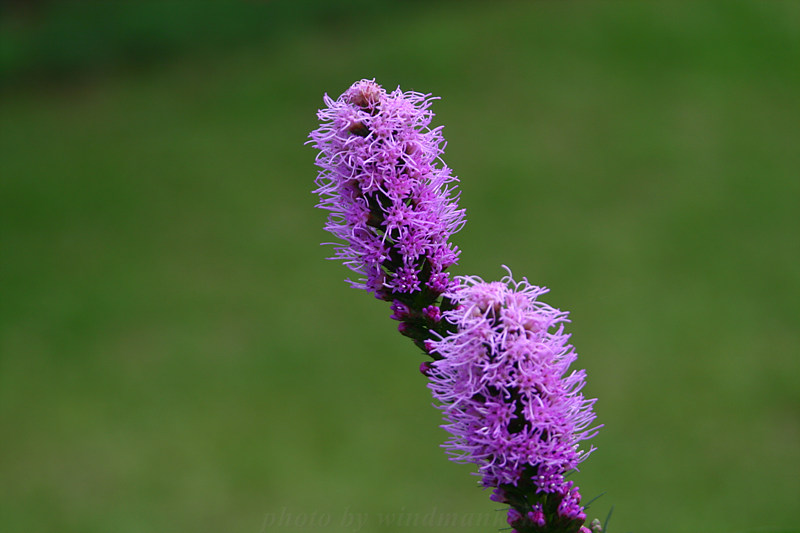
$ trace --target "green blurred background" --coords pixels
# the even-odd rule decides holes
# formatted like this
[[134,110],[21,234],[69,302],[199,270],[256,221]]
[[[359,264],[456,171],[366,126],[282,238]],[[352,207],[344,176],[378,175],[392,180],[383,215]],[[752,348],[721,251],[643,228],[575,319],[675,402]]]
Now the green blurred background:
[[276,1],[267,2],[4,2],[0,32],[0,531],[57,532],[494,531],[505,524],[467,465],[452,464],[438,446],[446,437],[417,367],[423,356],[395,331],[386,305],[345,285],[346,268],[326,260],[324,213],[313,208],[314,150],[303,145],[325,92],[335,97],[362,76],[443,97],[433,108],[449,142],[445,159],[459,176],[469,223],[456,239],[464,254],[454,272],[499,279],[502,264],[552,290],[546,301],[571,312],[573,336],[603,430],[594,443],[599,448],[575,477],[586,499],[605,491],[589,512],[603,518],[613,504],[612,533],[797,531],[800,492],[800,1],[652,2],[530,1]]

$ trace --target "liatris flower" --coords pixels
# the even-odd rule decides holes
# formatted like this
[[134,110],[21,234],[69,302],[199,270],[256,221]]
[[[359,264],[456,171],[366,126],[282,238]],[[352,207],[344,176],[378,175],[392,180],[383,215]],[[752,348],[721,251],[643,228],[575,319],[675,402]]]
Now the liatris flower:
[[477,463],[484,487],[496,487],[492,500],[510,504],[508,521],[519,532],[577,532],[586,518],[577,488],[563,478],[593,450],[580,451],[579,442],[594,436],[598,428],[589,428],[595,417],[592,408],[595,401],[583,398],[584,370],[568,371],[577,357],[563,329],[568,314],[537,300],[547,289],[530,285],[526,280],[514,282],[510,271],[502,281],[487,283],[476,277],[458,277],[459,286],[447,295],[456,306],[443,314],[455,331],[437,340],[426,341],[429,351],[442,357],[427,368],[433,397],[439,401],[452,437],[446,445],[455,460]]
[[563,478],[593,450],[579,451],[579,442],[595,435],[593,401],[583,398],[584,371],[567,372],[576,356],[563,329],[567,314],[536,300],[547,290],[512,280],[511,273],[500,282],[486,283],[475,277],[450,278],[446,270],[457,261],[459,251],[449,240],[464,225],[464,211],[457,207],[456,179],[440,158],[444,144],[440,128],[430,129],[432,96],[398,89],[389,94],[372,80],[360,80],[335,100],[325,96],[326,108],[317,111],[321,126],[310,134],[311,142],[320,151],[316,162],[320,169],[316,182],[321,208],[330,211],[325,228],[340,240],[333,255],[361,277],[350,284],[371,291],[377,298],[392,302],[392,318],[400,321],[399,329],[435,360],[420,364],[435,398],[440,402],[453,437],[447,445],[456,460],[478,463],[483,485],[495,489],[491,499],[509,504],[508,520],[515,533],[588,533],[577,487]]
[[459,250],[448,240],[464,224],[464,211],[457,208],[453,184],[457,180],[440,158],[444,144],[440,127],[429,129],[433,114],[429,109],[433,98],[429,95],[398,90],[388,93],[374,81],[362,80],[355,83],[336,100],[324,96],[326,107],[317,113],[321,126],[310,134],[311,142],[320,152],[315,163],[321,168],[315,183],[321,200],[318,207],[331,211],[325,229],[341,240],[332,259],[340,259],[362,278],[350,282],[354,287],[367,289],[381,299],[397,302],[396,319],[405,321],[408,336],[422,337],[409,330],[414,322],[405,320],[435,302],[453,284],[445,270],[457,261]]

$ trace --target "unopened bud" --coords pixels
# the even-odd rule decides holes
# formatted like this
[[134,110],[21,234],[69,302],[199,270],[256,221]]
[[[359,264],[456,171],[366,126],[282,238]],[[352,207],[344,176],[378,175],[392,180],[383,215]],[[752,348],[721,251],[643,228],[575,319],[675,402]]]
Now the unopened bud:
[[419,369],[422,374],[427,377],[429,376],[430,372],[432,369],[432,365],[430,362],[426,361],[421,363]]
[[431,305],[424,308],[422,312],[425,317],[429,320],[434,323],[440,322],[442,317],[441,310],[437,305]]
[[402,302],[398,300],[394,300],[391,305],[391,309],[393,313],[390,318],[401,321],[407,319],[410,315],[410,309],[407,305]]

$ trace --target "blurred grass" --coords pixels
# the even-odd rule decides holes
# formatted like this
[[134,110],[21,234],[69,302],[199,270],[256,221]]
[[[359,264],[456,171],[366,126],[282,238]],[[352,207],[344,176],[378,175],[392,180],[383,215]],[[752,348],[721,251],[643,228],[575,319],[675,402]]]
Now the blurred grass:
[[[547,302],[572,312],[574,337],[604,429],[576,481],[587,499],[606,490],[591,509],[601,516],[615,504],[612,532],[766,531],[793,527],[800,484],[800,244],[799,239],[800,5],[795,2],[663,2],[519,2],[379,3],[330,16],[271,3],[270,25],[261,36],[243,7],[230,6],[230,32],[207,47],[197,26],[176,24],[175,39],[151,45],[165,53],[142,70],[138,59],[73,11],[48,24],[66,28],[79,18],[85,41],[112,44],[106,59],[61,60],[54,79],[47,61],[15,66],[0,97],[0,530],[9,531],[353,531],[346,518],[363,514],[363,531],[407,531],[413,524],[380,525],[381,513],[493,516],[495,505],[475,486],[470,467],[450,464],[437,446],[445,437],[416,366],[421,358],[393,329],[386,306],[346,287],[344,267],[324,261],[323,213],[312,209],[313,151],[303,145],[324,91],[335,96],[361,76],[443,97],[434,107],[448,140],[446,160],[459,176],[470,223],[456,238],[464,253],[456,272],[499,278],[501,263],[553,290]],[[491,524],[414,529],[484,531],[503,527],[502,519]],[[312,512],[331,521],[312,528]],[[165,14],[158,26],[173,35]]]
[[51,80],[69,78],[102,70],[113,70],[121,65],[141,67],[161,62],[164,58],[188,53],[211,55],[221,50],[225,55],[238,46],[256,41],[277,40],[298,28],[321,24],[334,24],[372,5],[363,0],[352,0],[343,8],[324,0],[226,2],[222,0],[206,0],[190,3],[179,0],[147,0],[135,2],[94,2],[83,0],[8,0],[0,9],[0,84],[25,79]]

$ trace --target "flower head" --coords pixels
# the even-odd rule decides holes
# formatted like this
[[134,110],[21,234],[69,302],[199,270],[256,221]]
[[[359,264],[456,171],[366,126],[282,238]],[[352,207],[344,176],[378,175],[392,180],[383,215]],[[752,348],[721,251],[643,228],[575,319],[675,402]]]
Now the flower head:
[[440,158],[444,142],[440,127],[430,129],[432,96],[413,92],[402,92],[399,88],[390,93],[370,79],[355,83],[336,100],[324,96],[325,107],[317,112],[321,125],[310,134],[311,142],[320,152],[315,163],[320,167],[316,183],[320,201],[318,207],[331,211],[325,228],[344,243],[337,243],[333,259],[340,259],[362,278],[350,282],[353,286],[369,290],[381,299],[390,300],[424,291],[430,303],[453,285],[445,270],[456,261],[460,251],[448,240],[464,224],[464,211],[457,207],[453,183],[457,180]]
[[563,328],[567,314],[538,300],[548,289],[530,285],[526,280],[515,282],[510,272],[502,281],[488,283],[476,277],[458,277],[459,287],[447,296],[456,302],[458,307],[445,313],[444,318],[455,326],[455,332],[429,344],[442,358],[431,365],[429,386],[444,413],[447,429],[453,436],[446,445],[456,460],[477,463],[484,487],[531,485],[539,493],[564,493],[563,513],[574,513],[572,488],[564,480],[563,474],[576,467],[591,451],[580,451],[579,442],[595,435],[598,429],[589,427],[596,417],[591,408],[595,400],[586,400],[580,392],[584,384],[584,370],[570,371],[569,367],[577,357]]

